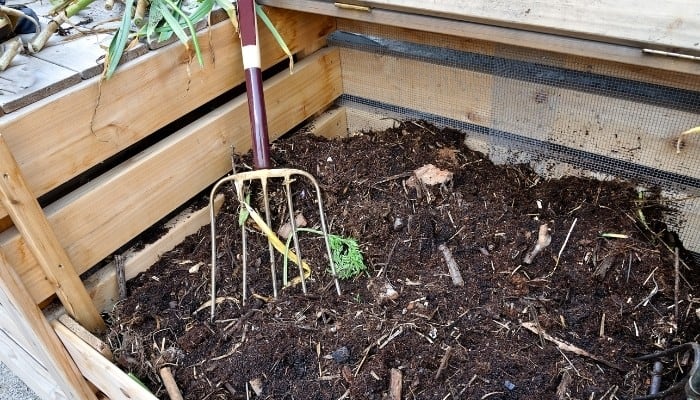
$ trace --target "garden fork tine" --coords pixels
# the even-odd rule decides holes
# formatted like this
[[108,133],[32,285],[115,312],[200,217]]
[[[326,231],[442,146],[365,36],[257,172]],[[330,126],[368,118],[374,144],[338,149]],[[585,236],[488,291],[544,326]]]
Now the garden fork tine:
[[[219,181],[212,189],[210,200],[210,212],[212,239],[211,316],[213,321],[215,311],[216,265],[216,241],[215,222],[212,204],[216,191],[220,185],[228,181],[234,181],[236,188],[236,195],[241,206],[249,207],[245,202],[243,194],[246,181],[260,180],[262,189],[266,224],[270,227],[270,212],[267,188],[268,179],[281,178],[284,182],[295,253],[299,267],[302,290],[306,294],[306,283],[295,221],[291,188],[292,176],[298,175],[308,178],[314,185],[319,206],[320,222],[337,291],[340,295],[340,288],[333,261],[321,197],[320,187],[313,176],[304,171],[293,169],[271,169],[269,138],[262,81],[260,50],[258,40],[256,12],[254,0],[239,0],[237,3],[243,64],[245,72],[247,97],[251,127],[251,133],[254,170],[232,175]],[[245,226],[242,226],[243,265],[242,270],[243,303],[247,295],[247,235]],[[277,296],[275,257],[271,238],[268,234],[268,244],[270,255],[273,286],[273,296]]]
[[[246,183],[256,180],[260,180],[266,212],[266,227],[270,227],[269,199],[266,193],[268,179],[282,179],[285,190],[294,251],[289,253],[289,258],[295,260],[299,267],[299,277],[303,292],[306,294],[305,272],[303,267],[304,263],[301,254],[296,225],[291,186],[294,176],[305,177],[313,184],[319,211],[319,222],[325,244],[330,267],[337,293],[341,295],[341,291],[333,259],[321,193],[319,184],[311,174],[301,170],[290,168],[255,170],[233,174],[218,181],[211,190],[209,207],[210,215],[211,243],[211,318],[214,318],[216,299],[216,269],[217,251],[215,213],[213,201],[220,186],[225,183],[233,181],[236,191],[237,200],[242,207],[247,207],[244,192]],[[244,305],[247,297],[247,268],[248,264],[247,243],[247,232],[243,224],[241,233],[242,245],[242,301]],[[276,271],[274,260],[274,245],[268,236],[268,243],[271,260],[271,271],[274,297],[277,298]]]

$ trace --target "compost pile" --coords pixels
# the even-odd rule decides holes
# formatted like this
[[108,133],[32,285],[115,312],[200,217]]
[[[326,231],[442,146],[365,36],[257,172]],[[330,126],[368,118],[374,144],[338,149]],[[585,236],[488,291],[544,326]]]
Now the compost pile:
[[[400,389],[404,399],[620,399],[646,395],[649,389],[652,361],[636,362],[632,358],[698,339],[697,300],[691,286],[698,282],[682,254],[677,275],[673,248],[679,245],[660,219],[670,208],[651,190],[640,194],[632,184],[575,177],[544,179],[524,165],[497,166],[464,145],[464,134],[413,120],[383,132],[372,132],[334,141],[299,132],[273,143],[273,164],[312,172],[320,182],[331,232],[359,241],[367,271],[341,283],[342,295],[336,293],[322,240],[307,234],[301,246],[313,270],[305,296],[298,285],[281,290],[277,300],[272,299],[267,242],[252,223],[247,223],[250,261],[247,302],[242,305],[239,206],[228,188],[225,203],[217,218],[218,242],[217,308],[214,321],[209,321],[210,237],[208,225],[166,254],[151,269],[129,282],[129,299],[118,303],[110,317],[109,340],[119,365],[146,383],[159,398],[168,398],[157,371],[168,365],[186,399],[385,399]],[[664,360],[662,390],[685,377],[692,354],[684,353]],[[294,200],[312,227],[318,223],[311,187],[294,185]],[[464,284],[456,285],[447,267],[450,254],[458,268]],[[274,213],[286,199],[281,189],[270,188]],[[259,205],[259,190],[249,201]],[[541,251],[533,256],[532,251],[539,240]],[[425,180],[417,175],[429,171]]]

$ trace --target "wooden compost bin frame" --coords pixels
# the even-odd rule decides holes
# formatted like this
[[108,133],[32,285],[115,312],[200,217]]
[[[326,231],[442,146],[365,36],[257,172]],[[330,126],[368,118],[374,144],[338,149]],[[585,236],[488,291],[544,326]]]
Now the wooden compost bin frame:
[[[91,334],[104,326],[99,314],[110,309],[118,298],[115,268],[110,263],[82,280],[80,276],[229,172],[231,147],[242,152],[250,147],[248,113],[245,94],[232,99],[75,190],[42,208],[36,199],[71,180],[169,124],[244,82],[240,48],[231,24],[225,20],[198,34],[207,65],[203,69],[187,65],[192,57],[182,45],[170,45],[126,63],[111,80],[101,82],[97,76],[0,118],[0,201],[0,219],[5,221],[0,241],[0,359],[43,399],[147,399],[155,397],[112,363],[110,349]],[[641,81],[699,90],[700,66],[690,61],[646,57],[626,46],[530,32],[389,10],[370,12],[338,7],[326,2],[267,0],[263,4],[280,6],[267,11],[297,59],[293,74],[283,71],[264,81],[271,140],[312,119],[309,129],[330,138],[387,124],[370,112],[354,107],[328,108],[344,93],[400,105],[401,97],[381,74],[371,78],[354,59],[360,56],[351,50],[325,46],[327,36],[336,29],[371,34],[381,26],[382,33],[393,38],[488,54],[494,45],[508,45],[567,55],[573,65],[612,66]],[[187,210],[167,224],[167,233],[141,250],[122,253],[127,280],[150,267],[158,257],[209,222],[209,210]],[[467,114],[472,121],[488,127],[492,120],[456,94],[452,94],[461,109],[437,111],[456,118]],[[264,70],[286,58],[266,30],[260,29]],[[405,59],[413,73],[402,80],[429,91],[431,79],[423,62]],[[411,100],[430,112],[434,102],[428,96]],[[489,85],[489,80],[475,73],[473,85]],[[58,311],[46,306],[57,296],[62,304]],[[381,62],[400,62],[383,56]]]

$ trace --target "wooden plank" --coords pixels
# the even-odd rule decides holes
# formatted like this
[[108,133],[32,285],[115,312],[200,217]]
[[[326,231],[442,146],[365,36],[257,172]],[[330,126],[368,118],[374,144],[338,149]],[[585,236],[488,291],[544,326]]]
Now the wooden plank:
[[592,2],[575,2],[564,0],[541,2],[522,0],[499,2],[484,0],[435,0],[428,2],[417,0],[360,0],[352,3],[358,3],[381,9],[395,10],[531,31],[556,34],[592,40],[642,47],[657,47],[678,49],[696,54],[700,53],[700,48],[697,40],[700,35],[700,14],[695,0],[668,0],[661,9],[654,0],[603,0]]
[[4,364],[21,380],[41,398],[50,399],[64,399],[68,398],[62,390],[56,381],[49,373],[45,367],[28,351],[14,340],[15,336],[11,335],[2,328],[0,328],[0,360]]
[[[354,105],[351,107],[345,107],[349,135],[360,134],[361,132],[376,131],[383,131],[392,128],[396,128],[398,124],[398,119],[389,118],[384,115],[377,113],[376,110],[372,110],[367,107],[358,105]],[[396,115],[397,118],[400,116]]]
[[112,400],[130,400],[137,399],[141,400],[158,399],[153,394],[134,380],[76,335],[59,321],[53,321],[52,326],[61,341],[77,364],[84,376]]
[[[578,71],[617,77],[638,81],[686,89],[700,91],[700,80],[696,75],[657,69],[650,65],[644,67],[598,58],[591,58],[590,52],[575,54],[557,53],[563,49],[539,49],[535,50],[519,47],[528,42],[524,40],[510,45],[501,45],[491,39],[479,39],[468,37],[448,35],[434,31],[424,31],[416,30],[414,26],[397,26],[381,25],[360,20],[344,19],[337,19],[337,30],[401,41],[456,50],[464,52],[498,56],[535,63],[567,68]],[[696,70],[700,73],[700,65]]]
[[[32,191],[38,197],[108,158],[244,81],[239,41],[230,22],[224,21],[198,34],[206,65],[204,69],[190,63],[190,55],[183,46],[171,46],[151,52],[126,64],[108,81],[100,83],[99,78],[93,78],[9,115],[0,117],[0,130],[21,167]],[[331,18],[275,9],[270,16],[292,51],[296,52],[306,47],[307,43],[327,34],[335,27]],[[261,29],[262,64],[265,69],[286,58],[267,29]],[[0,211],[0,218],[7,214]]]
[[346,111],[345,107],[338,107],[325,111],[306,126],[306,129],[315,135],[325,137],[330,139],[348,137],[348,125]]
[[[341,57],[343,65],[343,80],[345,93],[394,105],[402,106],[483,126],[492,126],[493,88],[493,76],[489,74],[391,56],[341,48]],[[372,65],[372,72],[368,73],[367,67]]]
[[260,3],[275,7],[294,10],[300,10],[352,20],[359,20],[375,24],[396,27],[408,27],[412,29],[427,32],[432,32],[464,38],[517,46],[523,48],[575,55],[596,60],[607,60],[639,67],[697,75],[700,75],[700,64],[695,61],[649,55],[644,53],[637,47],[574,38],[544,33],[527,31],[463,21],[446,19],[427,15],[410,14],[391,10],[374,9],[370,12],[361,12],[335,7],[332,2],[313,0],[260,0]]
[[9,68],[0,74],[0,108],[5,114],[15,111],[50,95],[61,91],[80,82],[80,75],[76,72],[34,57],[20,55],[16,56]]
[[[251,147],[246,96],[240,96],[160,142],[146,151],[80,188],[74,193],[45,208],[48,219],[64,245],[77,270],[82,273],[231,170],[230,153],[231,146],[238,151],[245,151]],[[271,139],[278,137],[334,101],[342,92],[339,53],[337,49],[329,49],[307,58],[297,65],[292,76],[286,70],[266,82],[267,113]],[[27,250],[26,245],[15,230],[11,229],[0,234],[0,247],[32,292],[35,301],[40,302],[52,295],[53,291]]]
[[[687,141],[685,150],[676,155],[674,138],[689,126],[697,126],[700,122],[698,114],[622,99],[491,75],[413,60],[352,50],[342,49],[344,90],[349,94],[394,105],[398,105],[464,122],[565,146],[579,150],[695,178],[700,178],[695,156],[700,149],[700,140]],[[369,75],[366,68],[373,65],[373,72]]]
[[[77,368],[40,310],[33,301],[30,294],[18,275],[13,268],[9,266],[2,253],[0,253],[0,302],[5,310],[9,314],[16,325],[24,334],[24,338],[32,345],[33,355],[49,372],[49,374],[58,385],[65,398],[79,400],[86,400],[95,399],[95,395],[89,388]],[[26,378],[25,383],[33,389],[35,385],[34,381]],[[4,322],[0,320],[0,327]],[[34,362],[30,360],[26,362]]]
[[[99,75],[103,70],[103,58],[105,55],[105,50],[109,45],[112,36],[86,35],[66,41],[52,41],[43,49],[32,56],[34,57],[78,73],[81,79],[85,80]],[[147,53],[148,48],[144,43],[140,43],[125,52],[121,60],[121,64],[130,61]]]
[[[188,209],[166,224],[167,232],[156,241],[138,250],[128,250],[123,254],[125,273],[127,281],[146,270],[158,261],[165,252],[169,251],[179,244],[188,236],[195,233],[203,226],[209,224],[209,206],[193,211]],[[114,262],[110,262],[84,281],[85,286],[97,307],[103,312],[110,312],[114,305],[119,299],[119,293]],[[218,195],[215,200],[215,212],[217,212],[223,203],[224,195]]]
[[83,341],[105,358],[109,360],[113,360],[113,355],[111,350],[108,345],[101,340],[86,329],[76,321],[66,314],[59,316],[57,320]]
[[11,217],[13,222],[23,237],[28,249],[41,267],[49,283],[70,315],[74,316],[82,324],[90,330],[96,332],[103,331],[105,327],[104,322],[95,308],[82,283],[70,259],[56,237],[38,202],[33,196],[27,186],[20,170],[6,144],[2,135],[0,135],[0,172],[3,176],[0,180],[0,200]]

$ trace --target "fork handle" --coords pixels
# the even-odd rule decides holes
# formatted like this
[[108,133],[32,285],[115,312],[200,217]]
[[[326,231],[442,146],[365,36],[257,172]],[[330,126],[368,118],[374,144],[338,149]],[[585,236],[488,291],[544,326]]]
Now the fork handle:
[[240,37],[242,49],[242,58],[245,74],[247,99],[248,103],[254,165],[255,169],[270,169],[270,148],[262,78],[260,49],[259,45],[255,4],[254,0],[238,0],[238,6]]

